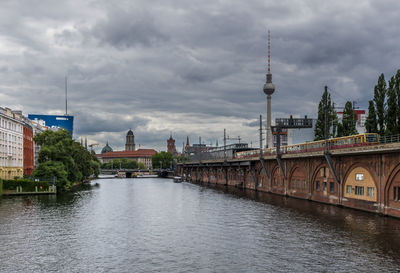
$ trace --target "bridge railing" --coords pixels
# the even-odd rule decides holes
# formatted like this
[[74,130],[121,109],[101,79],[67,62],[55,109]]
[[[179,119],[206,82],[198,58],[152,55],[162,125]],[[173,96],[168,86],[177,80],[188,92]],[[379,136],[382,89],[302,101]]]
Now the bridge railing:
[[379,143],[385,144],[392,143],[400,142],[400,134],[396,134],[398,135],[382,136],[380,136],[379,141]]

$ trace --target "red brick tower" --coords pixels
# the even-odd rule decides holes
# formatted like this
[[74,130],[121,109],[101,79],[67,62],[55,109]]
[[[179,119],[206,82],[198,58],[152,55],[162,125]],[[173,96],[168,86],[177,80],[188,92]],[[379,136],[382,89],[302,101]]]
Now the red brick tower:
[[167,151],[172,154],[174,155],[176,152],[175,141],[172,137],[172,132],[170,136],[170,137],[167,141]]
[[26,124],[25,124],[23,128],[23,171],[25,175],[31,176],[33,172],[34,168],[34,153],[33,136],[33,132],[32,127]]

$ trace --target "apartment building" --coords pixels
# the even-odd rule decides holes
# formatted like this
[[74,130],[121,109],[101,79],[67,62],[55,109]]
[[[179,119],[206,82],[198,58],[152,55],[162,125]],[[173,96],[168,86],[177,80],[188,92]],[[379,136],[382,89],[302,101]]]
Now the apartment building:
[[0,107],[0,178],[5,179],[12,179],[15,177],[23,177],[23,130],[24,124],[22,115],[22,111],[14,111],[8,108],[4,108]]

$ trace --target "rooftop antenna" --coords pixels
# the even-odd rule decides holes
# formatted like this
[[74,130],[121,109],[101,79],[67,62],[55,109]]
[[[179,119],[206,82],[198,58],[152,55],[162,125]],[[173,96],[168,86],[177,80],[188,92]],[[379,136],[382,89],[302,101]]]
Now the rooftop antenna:
[[67,76],[65,76],[65,113],[66,117],[68,115],[67,106]]

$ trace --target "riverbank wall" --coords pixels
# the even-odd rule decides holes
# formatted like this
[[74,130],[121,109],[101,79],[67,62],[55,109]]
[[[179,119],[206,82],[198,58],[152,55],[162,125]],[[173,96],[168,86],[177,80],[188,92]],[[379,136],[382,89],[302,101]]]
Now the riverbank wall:
[[266,157],[262,160],[258,159],[240,160],[190,162],[183,164],[178,164],[177,174],[187,181],[199,183],[205,183],[227,185],[250,190],[261,191],[280,195],[351,208],[400,218],[400,152],[382,153],[380,150],[366,154],[340,154],[332,156],[333,172],[323,154],[315,154],[284,156],[280,166],[275,157]]

